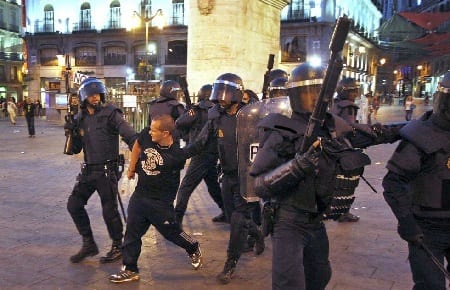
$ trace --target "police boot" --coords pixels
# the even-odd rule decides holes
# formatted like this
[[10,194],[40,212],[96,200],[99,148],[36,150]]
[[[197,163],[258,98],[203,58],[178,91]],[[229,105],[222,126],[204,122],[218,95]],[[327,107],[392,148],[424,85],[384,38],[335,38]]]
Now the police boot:
[[88,236],[90,237],[83,237],[83,243],[82,247],[77,254],[74,255],[70,257],[70,261],[73,263],[78,263],[80,262],[87,257],[97,255],[99,252],[98,248],[92,236]]
[[265,245],[264,236],[261,230],[259,229],[257,229],[257,232],[255,244],[255,251],[256,255],[259,255],[263,253],[265,249]]
[[110,263],[119,260],[122,256],[122,243],[119,239],[119,241],[113,241],[111,249],[106,255],[106,256],[100,258],[100,263]]
[[216,277],[219,282],[223,284],[227,284],[231,282],[232,276],[235,270],[237,262],[237,260],[229,258],[228,258],[225,264],[223,271],[216,276],[218,277]]

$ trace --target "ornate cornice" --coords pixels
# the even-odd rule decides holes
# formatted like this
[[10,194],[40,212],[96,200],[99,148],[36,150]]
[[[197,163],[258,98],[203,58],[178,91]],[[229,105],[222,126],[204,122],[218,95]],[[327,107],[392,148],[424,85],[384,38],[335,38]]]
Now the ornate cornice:
[[259,0],[262,2],[279,9],[281,10],[282,9],[287,5],[291,3],[291,0]]

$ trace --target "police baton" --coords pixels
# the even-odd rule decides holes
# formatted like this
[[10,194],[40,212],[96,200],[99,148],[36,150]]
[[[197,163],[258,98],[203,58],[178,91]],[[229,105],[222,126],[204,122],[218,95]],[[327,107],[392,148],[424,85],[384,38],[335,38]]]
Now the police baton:
[[361,179],[376,193],[378,193],[377,191],[370,183],[363,175],[360,175]]
[[449,281],[450,279],[450,273],[446,270],[444,266],[437,258],[432,252],[423,242],[424,241],[420,241],[419,244],[422,247],[433,262],[445,276]]
[[[119,154],[118,161],[118,167],[119,177],[118,179],[119,181],[122,176],[122,174],[124,170],[125,159],[123,154]],[[127,223],[127,220],[125,211],[123,203],[119,191],[117,191],[117,196],[118,200],[123,216],[125,223]]]

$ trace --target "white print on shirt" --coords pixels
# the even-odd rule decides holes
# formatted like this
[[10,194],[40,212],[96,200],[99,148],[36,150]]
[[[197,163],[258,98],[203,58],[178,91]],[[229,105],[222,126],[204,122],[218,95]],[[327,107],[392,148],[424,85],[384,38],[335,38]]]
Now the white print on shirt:
[[141,161],[141,164],[144,171],[147,175],[159,175],[160,171],[159,170],[155,170],[158,164],[162,166],[164,163],[162,156],[160,155],[158,151],[153,148],[148,148],[144,150],[145,155],[146,154],[147,158],[145,161]]

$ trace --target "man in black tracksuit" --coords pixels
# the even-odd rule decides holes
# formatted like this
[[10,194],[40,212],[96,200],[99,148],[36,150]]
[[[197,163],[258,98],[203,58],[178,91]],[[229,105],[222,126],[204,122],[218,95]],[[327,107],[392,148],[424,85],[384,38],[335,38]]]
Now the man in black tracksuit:
[[136,138],[136,132],[124,119],[121,111],[113,105],[104,105],[106,89],[103,83],[98,79],[91,77],[84,80],[80,85],[79,92],[81,103],[81,111],[76,117],[74,123],[66,123],[65,130],[73,130],[73,153],[77,154],[83,151],[84,155],[84,163],[75,185],[67,203],[67,208],[83,240],[83,245],[78,253],[70,257],[71,263],[78,263],[87,257],[96,255],[99,251],[94,240],[89,218],[85,206],[93,193],[97,191],[101,200],[103,215],[109,234],[113,242],[111,249],[99,262],[104,263],[112,262],[120,259],[123,234],[123,227],[118,208],[118,179],[120,178],[118,170],[119,144],[119,136],[131,148]]
[[[187,208],[190,196],[203,179],[206,183],[209,194],[221,210],[223,212],[211,220],[214,222],[227,222],[223,210],[223,204],[218,176],[217,167],[218,155],[217,140],[212,140],[212,142],[208,142],[205,149],[198,155],[193,156],[178,190],[175,209],[177,221],[182,225],[183,218]],[[208,120],[208,110],[214,105],[209,99],[211,95],[212,85],[203,85],[198,94],[198,98],[199,102],[179,117],[176,122],[176,127],[183,132],[189,132],[189,140],[194,141]]]

